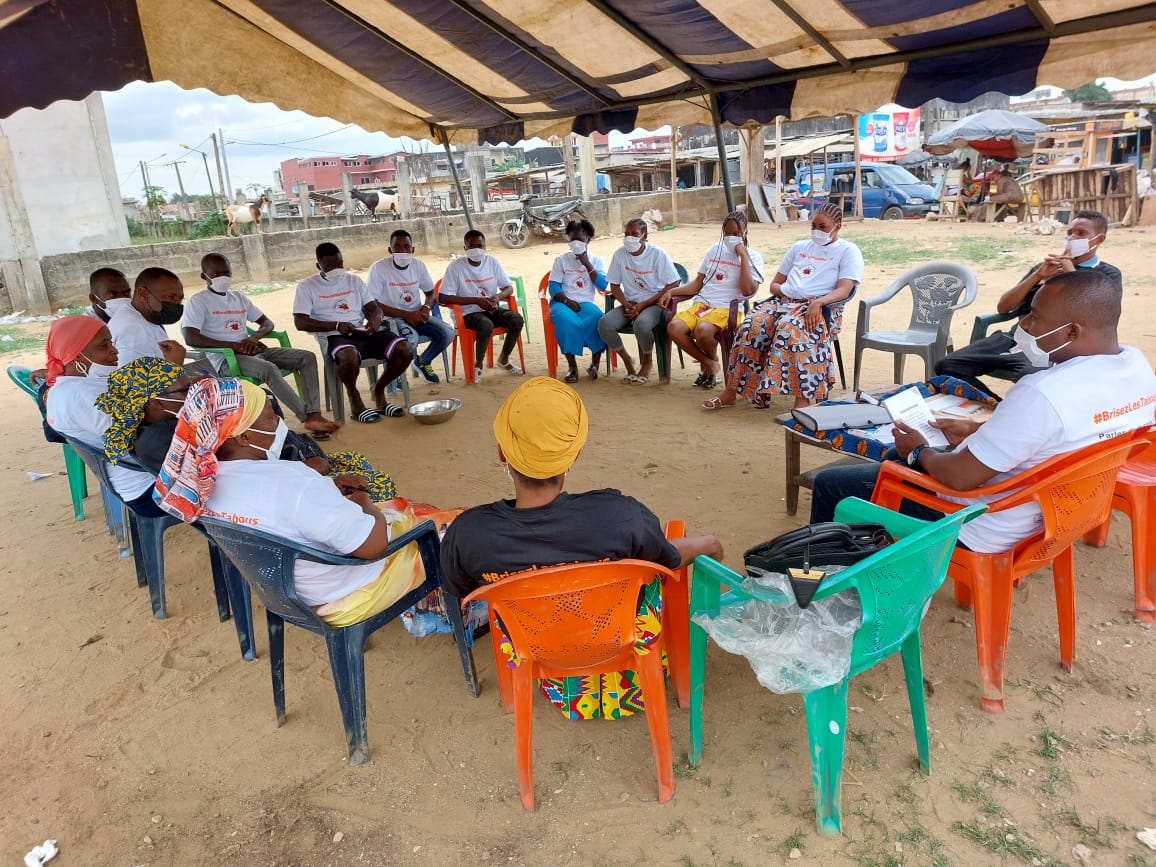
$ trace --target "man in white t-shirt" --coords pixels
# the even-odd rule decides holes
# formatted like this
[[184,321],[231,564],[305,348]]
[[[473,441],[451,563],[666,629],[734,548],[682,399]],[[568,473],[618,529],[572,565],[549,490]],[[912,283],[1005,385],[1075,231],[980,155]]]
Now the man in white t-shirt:
[[452,261],[443,276],[439,299],[440,303],[460,306],[465,326],[476,332],[475,353],[475,382],[480,380],[485,357],[495,327],[506,328],[506,334],[498,360],[498,366],[514,375],[523,375],[522,369],[510,362],[511,351],[515,348],[524,323],[522,315],[501,306],[499,302],[510,297],[513,291],[510,281],[498,260],[486,252],[485,234],[477,230],[469,230],[464,237],[465,256]]
[[[637,384],[646,383],[651,373],[656,330],[665,313],[659,302],[665,291],[677,288],[680,278],[669,255],[662,249],[647,243],[648,232],[645,219],[636,218],[627,222],[624,229],[623,245],[613,253],[607,275],[611,293],[620,304],[603,315],[598,324],[598,332],[611,351],[622,357],[627,371],[626,381]],[[640,363],[637,369],[618,332],[627,326],[631,327],[638,343]]]
[[[1118,344],[1116,331],[1121,309],[1121,292],[1107,276],[1085,269],[1052,278],[1037,291],[1030,308],[1016,330],[1016,345],[1040,371],[1022,378],[1011,388],[985,424],[961,420],[935,422],[954,447],[946,452],[929,449],[923,435],[901,423],[895,425],[895,446],[901,458],[962,495],[955,500],[964,504],[976,501],[962,493],[1015,476],[1051,458],[1153,424],[1156,419],[1156,374],[1139,349]],[[975,552],[1004,552],[1042,528],[1040,510],[1034,503],[980,516],[964,526],[959,542]],[[874,487],[877,466],[865,465],[825,470],[814,477],[811,522],[832,520],[836,502],[847,496],[869,497]]]
[[[367,280],[369,293],[379,305],[391,329],[409,342],[416,357],[415,363],[428,383],[436,383],[440,381],[431,363],[454,341],[455,328],[436,315],[431,315],[438,303],[434,295],[434,281],[424,263],[413,255],[412,239],[407,230],[397,229],[390,235],[389,255],[371,265]],[[424,353],[418,354],[419,342],[423,338],[429,342]]]
[[[131,304],[132,291],[124,273],[112,267],[103,267],[93,271],[89,278],[90,294],[89,293],[90,307],[82,313],[108,325],[114,311],[119,306]],[[114,302],[111,306],[110,301]]]
[[184,288],[180,280],[172,271],[157,267],[148,267],[136,277],[131,303],[117,307],[109,322],[110,332],[118,352],[119,364],[123,365],[142,357],[162,357],[173,364],[184,365],[186,348],[170,338],[165,326],[179,322],[183,313]]
[[[223,254],[209,253],[201,259],[201,277],[206,281],[206,288],[190,297],[185,305],[183,320],[184,338],[190,347],[232,349],[240,374],[268,385],[280,403],[302,421],[305,429],[322,438],[341,427],[320,413],[320,395],[316,355],[307,350],[277,346],[268,348],[260,340],[274,330],[274,324],[244,293],[232,288],[231,264]],[[282,369],[299,373],[305,394],[304,401],[282,374]],[[257,324],[257,331],[249,337],[246,326],[251,322]]]
[[694,278],[685,285],[664,291],[658,303],[665,309],[673,299],[692,298],[689,308],[676,314],[668,326],[668,332],[673,342],[700,364],[701,372],[694,385],[712,390],[722,377],[722,366],[717,358],[718,334],[729,325],[731,303],[754,296],[763,280],[763,259],[757,252],[750,250],[747,237],[747,216],[741,211],[733,211],[725,217],[722,225],[723,239],[708,250]]
[[[345,271],[341,252],[335,244],[324,242],[316,247],[318,274],[298,282],[293,310],[295,328],[316,335],[323,352],[334,360],[338,376],[346,389],[353,417],[364,423],[377,423],[383,414],[393,417],[405,416],[405,409],[384,400],[387,385],[404,374],[414,356],[408,342],[383,325],[381,311],[361,279]],[[357,384],[362,358],[384,360],[384,370],[372,388],[376,408],[367,408],[358,391]]]

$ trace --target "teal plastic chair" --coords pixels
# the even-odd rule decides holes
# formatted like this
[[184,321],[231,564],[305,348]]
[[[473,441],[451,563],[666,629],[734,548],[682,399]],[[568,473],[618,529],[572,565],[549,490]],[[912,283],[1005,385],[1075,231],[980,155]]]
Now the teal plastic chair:
[[[849,675],[839,683],[803,694],[812,766],[817,828],[823,833],[841,833],[841,782],[846,726],[849,679],[897,653],[901,653],[921,768],[931,770],[921,655],[920,624],[933,595],[943,582],[961,525],[984,512],[985,505],[970,506],[930,524],[854,498],[847,498],[836,507],[836,520],[847,522],[879,522],[898,540],[877,554],[843,570],[818,588],[816,601],[852,587],[858,592],[862,607],[862,622],[853,640]],[[794,598],[763,587],[739,588],[745,578],[706,556],[697,558],[693,565],[690,613],[716,614],[722,608],[755,599],[774,604],[795,606]],[[707,633],[692,620],[690,627],[690,681],[691,687],[689,764],[699,765],[702,754],[702,709]],[[721,587],[732,588],[723,596]]]
[[[64,459],[75,520],[82,521],[85,517],[83,500],[88,495],[87,479],[84,463],[66,442],[63,446]],[[40,403],[39,390],[31,377],[32,369],[22,366],[12,365],[7,368],[8,376],[13,383],[32,398],[43,416],[44,410]]]

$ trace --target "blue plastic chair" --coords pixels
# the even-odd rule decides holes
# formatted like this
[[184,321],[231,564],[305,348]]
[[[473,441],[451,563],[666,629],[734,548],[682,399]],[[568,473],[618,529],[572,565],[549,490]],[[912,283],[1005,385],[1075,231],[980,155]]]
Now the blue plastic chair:
[[367,637],[435,590],[444,590],[446,611],[452,624],[460,658],[471,695],[478,697],[479,689],[472,653],[472,636],[466,632],[459,599],[442,588],[440,564],[440,542],[434,523],[426,520],[391,542],[387,550],[387,557],[410,544],[418,544],[426,579],[386,610],[345,628],[328,625],[296,595],[294,573],[297,560],[351,567],[368,562],[358,558],[335,555],[250,528],[213,519],[201,519],[210,537],[222,548],[264,603],[266,611],[273,696],[278,728],[285,723],[284,674],[284,625],[286,621],[325,639],[344,726],[349,763],[357,765],[368,761],[364,660],[364,643]]
[[[818,600],[850,588],[856,590],[862,606],[862,621],[853,638],[849,673],[840,683],[803,693],[811,758],[817,828],[824,833],[841,833],[841,781],[847,718],[847,700],[849,679],[900,652],[902,659],[920,764],[924,772],[931,769],[922,666],[920,626],[933,595],[944,581],[961,525],[981,514],[987,506],[975,504],[930,524],[854,498],[846,498],[836,506],[836,521],[880,522],[897,541],[872,556],[842,570],[820,585],[813,599]],[[743,604],[753,599],[776,605],[795,606],[794,598],[744,581],[744,577],[712,559],[699,556],[693,564],[691,614],[717,614],[721,608]],[[702,760],[702,712],[707,634],[692,618],[690,629],[690,681],[691,687],[689,763],[694,767]],[[721,596],[722,586],[732,588]]]
[[[167,618],[165,591],[163,536],[166,529],[184,523],[173,516],[144,517],[129,509],[128,520],[138,586],[148,586],[154,618],[161,619]],[[192,527],[207,538],[214,589],[220,622],[233,618],[243,659],[249,661],[256,658],[249,589],[240,575],[201,526],[195,522]],[[84,462],[110,491],[114,491],[108,476],[108,463],[103,453],[70,438],[69,443]],[[145,472],[151,471],[126,456],[120,463]]]

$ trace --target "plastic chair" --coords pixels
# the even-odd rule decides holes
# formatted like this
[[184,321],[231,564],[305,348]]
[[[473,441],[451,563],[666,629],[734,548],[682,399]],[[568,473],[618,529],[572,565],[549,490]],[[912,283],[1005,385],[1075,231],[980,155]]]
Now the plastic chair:
[[[978,290],[976,276],[966,267],[950,262],[935,262],[906,271],[879,296],[860,301],[856,330],[853,388],[859,390],[863,350],[868,348],[894,353],[894,383],[902,383],[905,356],[910,353],[922,357],[925,367],[925,379],[931,376],[935,363],[953,349],[950,330],[953,313],[971,304],[975,299]],[[905,288],[910,288],[912,297],[912,312],[907,331],[870,331],[870,310],[894,297]]]
[[[458,352],[461,351],[467,384],[471,385],[475,384],[475,369],[474,365],[476,333],[466,325],[460,305],[450,305],[453,309],[457,338],[453,346],[452,369],[455,376],[457,371]],[[517,344],[519,364],[524,372],[526,369],[522,337],[519,333]],[[507,307],[514,312],[521,312],[517,302],[512,296],[503,300]],[[493,345],[492,339],[486,353],[487,367],[494,367],[493,356]],[[503,327],[494,327],[491,337],[498,337],[507,333],[507,329]],[[437,288],[441,289],[439,280]]]
[[[519,275],[508,275],[518,300],[519,309],[528,311],[528,307],[523,278]],[[524,324],[523,331],[527,343],[532,342],[531,338],[529,321],[527,319]]]
[[[334,420],[340,423],[345,421],[346,417],[344,385],[338,376],[335,360],[327,353],[322,353],[324,375],[325,407],[332,415]],[[361,359],[360,369],[367,371],[368,384],[371,390],[378,379],[378,369],[385,363],[379,359]],[[403,374],[387,385],[387,394],[396,394],[396,386],[400,383],[406,408],[410,405],[409,383]]]
[[[989,499],[988,512],[995,513],[1033,502],[1041,508],[1044,529],[1003,553],[991,554],[956,548],[947,575],[953,579],[955,602],[966,609],[974,606],[977,650],[981,683],[981,709],[995,713],[1004,709],[1004,672],[1014,586],[1044,566],[1052,566],[1056,598],[1061,665],[1067,671],[1071,671],[1075,642],[1075,601],[1073,541],[1102,524],[1109,516],[1113,489],[1119,468],[1129,456],[1147,446],[1147,441],[1124,436],[1057,456],[1006,480],[967,492],[968,497]],[[871,501],[889,509],[898,509],[903,500],[910,500],[941,512],[953,512],[962,506],[942,497],[959,496],[960,492],[942,485],[929,476],[890,460],[882,464]]]
[[[925,772],[930,772],[930,754],[921,655],[921,623],[936,590],[942,585],[961,525],[984,511],[983,505],[972,506],[931,524],[850,497],[836,506],[836,521],[879,521],[898,541],[878,553],[832,576],[815,594],[816,601],[850,588],[857,592],[862,606],[862,622],[853,639],[849,673],[840,683],[803,693],[815,799],[816,824],[821,833],[841,833],[841,781],[848,708],[848,685],[851,678],[898,653],[902,659],[920,765]],[[691,614],[715,614],[722,608],[755,599],[773,604],[794,605],[794,598],[749,584],[740,588],[745,578],[710,558],[699,557],[694,561]],[[707,639],[706,631],[691,621],[691,690],[689,764],[698,766],[703,752],[702,710]],[[733,588],[722,596],[721,587]]]
[[[1156,426],[1142,434],[1152,445],[1119,467],[1111,504],[1112,509],[1124,513],[1131,520],[1136,618],[1143,622],[1156,622]],[[1093,547],[1101,547],[1106,543],[1110,525],[1110,518],[1084,536],[1085,543]]]
[[[538,290],[543,324],[546,356],[549,374],[550,378],[556,378],[559,359],[561,355],[557,342],[550,310],[551,301],[548,295],[549,271],[540,280]],[[596,290],[598,294],[613,297],[608,290]]]
[[[278,728],[285,723],[284,670],[284,624],[288,622],[324,638],[343,720],[349,763],[359,766],[368,760],[364,658],[364,645],[366,638],[432,592],[441,588],[440,543],[434,522],[424,521],[390,542],[386,557],[413,543],[418,545],[426,579],[387,609],[360,622],[344,627],[330,626],[296,595],[294,574],[297,560],[344,566],[364,564],[366,560],[332,554],[264,532],[215,519],[202,519],[209,537],[219,545],[262,600],[266,610],[273,697]],[[472,636],[467,636],[457,599],[447,594],[446,610],[451,622],[470,695],[477,696],[479,692],[472,654]]]
[[[66,442],[63,446],[64,460],[75,520],[83,521],[85,517],[83,500],[87,497],[88,492],[84,464]],[[40,401],[39,390],[32,380],[31,369],[24,366],[10,365],[7,369],[8,378],[35,401],[43,419],[44,411]],[[112,526],[110,521],[110,531]]]
[[[167,618],[163,537],[166,529],[184,523],[172,516],[144,517],[128,509],[128,522],[138,586],[148,586],[154,619]],[[219,618],[223,622],[233,617],[242,656],[248,662],[255,658],[250,596],[239,574],[231,566],[212,539],[207,537],[212,577]],[[84,462],[109,490],[113,490],[108,475],[108,464],[103,453],[70,438],[69,443]],[[204,536],[206,531],[197,522],[192,527]],[[131,462],[131,458],[122,458],[121,463]],[[147,472],[143,465],[138,465],[141,470]]]
[[673,580],[673,575],[662,566],[634,559],[605,563],[581,563],[522,572],[474,590],[463,603],[479,600],[488,603],[496,669],[508,666],[506,655],[499,650],[499,632],[505,631],[521,663],[511,671],[519,783],[523,807],[534,810],[532,731],[534,680],[545,677],[560,678],[594,672],[628,669],[638,671],[658,776],[659,801],[665,803],[674,795],[672,752],[662,667],[663,637],[661,631],[647,649],[637,648],[635,621],[642,587],[660,576]]
[[[1013,320],[1017,320],[1021,317],[1017,312],[1001,313],[996,313],[981,315],[975,317],[969,343],[974,343],[978,340],[985,338],[989,329],[993,325]],[[985,375],[1014,382],[1017,376],[1011,370],[1004,368],[999,368],[985,372]]]
[[[256,384],[261,384],[260,380],[253,377],[244,376],[241,372],[236,357],[236,352],[229,348],[201,348],[197,350],[205,354],[212,353],[223,355],[230,377],[246,379]],[[271,331],[264,337],[275,339],[281,348],[293,348],[287,332],[283,331]],[[296,371],[280,370],[283,376],[292,374],[295,384],[296,391],[303,402],[305,401],[305,393],[300,372]],[[249,336],[254,336],[256,332],[250,326],[247,330]]]
[[[667,333],[667,325],[676,312],[678,301],[674,299],[654,330],[657,353],[657,364],[660,382],[669,381],[671,367],[673,343]],[[617,354],[608,350],[606,362],[608,375],[613,371],[617,371]],[[685,284],[689,278],[685,267],[679,263],[673,263],[682,283]],[[608,291],[605,301],[605,312],[612,310],[618,300]],[[619,329],[619,334],[633,334],[633,328],[628,324]],[[677,348],[681,368],[685,370],[685,359],[681,348]]]

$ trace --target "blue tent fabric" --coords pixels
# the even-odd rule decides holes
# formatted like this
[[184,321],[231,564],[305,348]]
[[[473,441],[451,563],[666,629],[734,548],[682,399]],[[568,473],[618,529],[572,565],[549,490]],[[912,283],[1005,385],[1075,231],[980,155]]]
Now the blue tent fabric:
[[164,80],[325,116],[398,135],[429,136],[438,129],[456,140],[511,141],[519,138],[711,122],[710,104],[717,98],[722,123],[736,125],[871,111],[888,101],[913,106],[935,97],[962,102],[989,91],[1024,93],[1043,83],[1072,87],[1085,83],[1091,73],[1125,77],[1151,65],[1147,47],[1156,43],[1156,3],[1133,0],[1013,0],[1008,6],[977,0],[785,0],[762,4],[707,4],[691,0],[573,0],[565,4],[530,4],[517,0],[0,0],[0,116],[140,80]]

